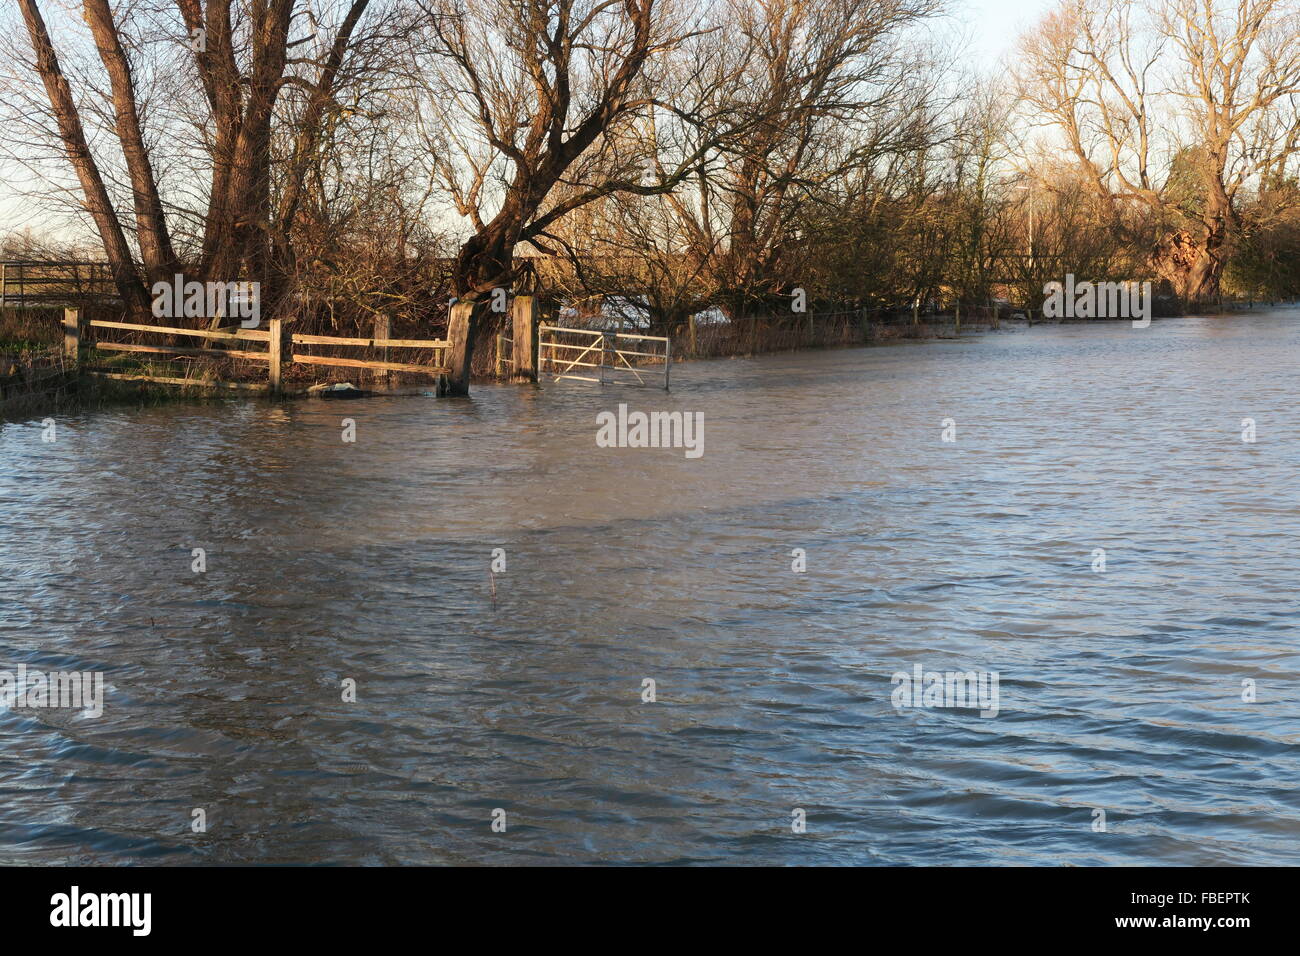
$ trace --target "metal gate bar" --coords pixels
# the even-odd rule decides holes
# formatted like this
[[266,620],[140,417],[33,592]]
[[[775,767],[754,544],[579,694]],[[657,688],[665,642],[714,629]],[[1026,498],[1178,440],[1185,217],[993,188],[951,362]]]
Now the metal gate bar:
[[[669,390],[671,359],[671,343],[667,337],[542,325],[539,329],[539,371],[553,376],[552,381],[572,380],[604,384],[643,386],[648,384],[643,372],[659,363],[655,360],[639,366],[632,360],[641,359],[660,360],[663,364],[663,388]],[[631,343],[663,343],[663,351],[645,351],[638,348],[619,348],[620,341]],[[578,342],[557,341],[556,334],[581,336],[586,338]],[[575,368],[599,370],[599,376],[572,374]],[[635,382],[612,377],[619,373],[629,373],[635,378]],[[565,350],[578,353],[575,357],[564,354]],[[582,361],[586,358],[598,359],[594,361]]]

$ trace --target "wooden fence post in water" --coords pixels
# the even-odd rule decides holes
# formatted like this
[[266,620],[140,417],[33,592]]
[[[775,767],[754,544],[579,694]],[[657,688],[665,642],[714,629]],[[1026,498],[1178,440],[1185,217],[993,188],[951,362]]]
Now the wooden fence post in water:
[[63,349],[66,358],[70,359],[74,365],[78,363],[81,332],[81,325],[80,310],[75,308],[65,308],[63,321],[64,333]]
[[[386,315],[376,316],[374,323],[374,337],[376,341],[390,339],[390,318]],[[381,384],[385,389],[390,385],[390,374],[388,370],[376,370],[373,375],[377,384]],[[380,361],[389,362],[389,348],[381,347]]]
[[271,394],[278,394],[281,388],[282,354],[283,333],[282,328],[282,320],[278,318],[269,319],[269,343],[268,364],[269,386]]
[[472,313],[477,303],[471,302],[458,302],[451,307],[447,336],[449,344],[446,351],[448,368],[446,387],[446,393],[450,395],[468,395],[473,345],[473,336],[476,331]]
[[512,313],[513,325],[512,346],[514,373],[515,380],[536,382],[538,377],[538,361],[539,341],[536,300],[534,296],[516,296],[512,304]]

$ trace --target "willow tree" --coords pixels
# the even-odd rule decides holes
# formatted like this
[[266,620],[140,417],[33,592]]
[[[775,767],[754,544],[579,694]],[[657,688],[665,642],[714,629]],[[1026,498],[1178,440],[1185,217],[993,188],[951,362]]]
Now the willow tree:
[[1025,101],[1058,132],[1094,192],[1107,201],[1115,229],[1124,229],[1136,207],[1145,210],[1160,232],[1150,263],[1186,301],[1216,297],[1237,219],[1236,201],[1240,191],[1287,162],[1300,148],[1300,4],[1295,0],[1066,0],[1023,40],[1022,76]]
[[[462,303],[477,304],[497,288],[511,288],[517,277],[515,252],[522,242],[549,252],[554,229],[570,212],[620,191],[647,194],[671,191],[694,166],[695,157],[685,155],[666,167],[657,145],[639,122],[658,109],[690,123],[705,121],[678,95],[684,70],[677,52],[688,56],[688,44],[707,30],[681,0],[424,0],[429,42],[418,71],[428,89],[428,139],[436,173],[471,232],[457,251],[453,289]],[[472,307],[452,312],[451,389],[465,391],[481,308]]]
[[882,155],[925,149],[934,139],[926,104],[937,75],[924,50],[904,40],[909,29],[943,11],[942,0],[732,0],[728,12],[735,31],[753,51],[745,67],[744,107],[754,131],[726,154],[721,170],[705,182],[706,197],[700,208],[713,210],[721,222],[714,224],[701,217],[701,231],[723,228],[727,253],[721,263],[727,277],[727,310],[736,318],[750,302],[788,294],[791,288],[806,284],[814,254],[804,234],[812,206],[841,202],[840,188],[853,171],[872,166]]
[[[31,68],[45,90],[44,110],[28,121],[38,128],[47,116],[81,189],[81,205],[93,219],[118,289],[129,311],[148,312],[146,285],[180,271],[199,279],[273,281],[276,247],[288,249],[288,234],[302,194],[304,179],[333,105],[345,56],[357,41],[356,29],[371,0],[351,0],[333,34],[318,30],[307,0],[179,0],[159,7],[113,6],[106,0],[82,0],[82,13],[103,72],[83,77],[78,89],[68,79],[37,0],[19,0],[32,53]],[[165,95],[197,94],[200,105],[183,120],[149,130],[147,120],[169,111],[142,105]],[[182,263],[174,230],[177,222],[200,222],[197,250]],[[201,207],[166,200],[168,190],[154,153],[166,142],[174,197],[197,197]],[[282,91],[292,84],[307,91],[297,114],[281,108]],[[273,136],[292,140],[292,158],[280,169],[274,168]],[[90,147],[98,126],[104,126],[119,150]],[[120,168],[125,167],[125,188],[114,194]],[[280,190],[280,203],[272,203],[276,185]],[[144,84],[166,82],[166,90]],[[131,219],[118,213],[129,205]]]

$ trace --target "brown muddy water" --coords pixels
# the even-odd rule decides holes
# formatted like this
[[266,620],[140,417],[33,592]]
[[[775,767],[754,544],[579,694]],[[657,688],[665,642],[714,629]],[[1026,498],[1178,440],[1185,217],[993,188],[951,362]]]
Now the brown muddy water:
[[[10,705],[0,713],[0,863],[435,863],[1119,864],[1300,863],[1300,511],[1299,310],[1265,314],[1015,330],[968,340],[685,364],[673,370],[673,392],[576,385],[476,387],[472,399],[385,398],[351,402],[176,404],[57,418],[53,443],[38,420],[0,425],[0,670],[102,672],[103,715]],[[624,401],[634,410],[702,413],[705,450],[596,447],[596,416]],[[894,674],[921,671],[998,673],[997,715],[948,706],[898,708]],[[505,550],[505,572],[490,573],[495,548]],[[355,419],[355,442],[343,442],[343,418]]]

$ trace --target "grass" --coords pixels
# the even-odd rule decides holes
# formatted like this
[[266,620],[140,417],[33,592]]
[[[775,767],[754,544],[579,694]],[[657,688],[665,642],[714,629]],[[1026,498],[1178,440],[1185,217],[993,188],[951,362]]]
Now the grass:
[[0,351],[21,352],[37,351],[62,344],[62,309],[50,307],[5,307],[0,309]]

